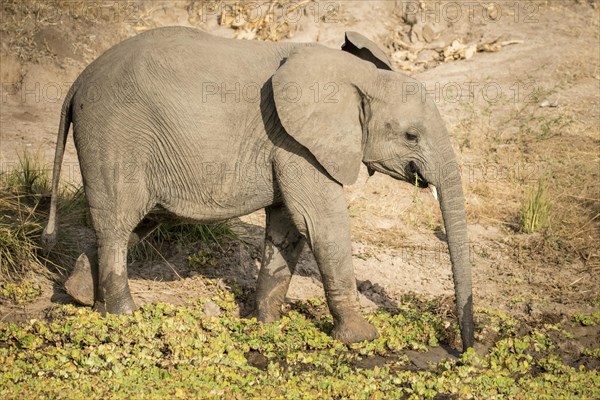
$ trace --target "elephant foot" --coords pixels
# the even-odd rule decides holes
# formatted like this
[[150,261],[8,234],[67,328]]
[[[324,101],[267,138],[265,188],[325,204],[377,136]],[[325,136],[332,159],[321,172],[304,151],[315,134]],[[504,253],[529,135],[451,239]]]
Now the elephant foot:
[[380,337],[375,327],[367,321],[360,315],[357,313],[353,312],[336,320],[332,333],[333,338],[340,341],[345,344],[355,343],[365,341],[370,341]]
[[137,310],[138,308],[130,294],[122,296],[118,301],[107,301],[97,300],[94,304],[94,310],[98,312],[103,316],[106,316],[106,314],[131,314]]
[[256,318],[260,322],[269,323],[281,320],[281,304],[276,304],[278,305],[273,305],[256,307],[252,312],[248,314],[247,318]]
[[90,306],[94,305],[94,282],[92,268],[90,261],[86,253],[82,253],[78,258],[72,273],[64,284],[65,291],[77,302],[83,305]]

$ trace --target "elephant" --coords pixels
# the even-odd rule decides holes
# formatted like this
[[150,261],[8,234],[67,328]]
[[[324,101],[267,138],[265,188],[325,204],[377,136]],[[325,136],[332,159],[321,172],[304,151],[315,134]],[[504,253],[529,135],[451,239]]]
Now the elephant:
[[343,49],[333,49],[314,43],[274,43],[223,38],[189,27],[166,27],[149,30],[115,45],[90,64],[73,83],[62,106],[54,164],[49,218],[41,239],[48,249],[57,242],[57,199],[59,176],[67,136],[71,124],[97,247],[91,280],[94,308],[101,313],[131,313],[137,308],[130,292],[126,265],[128,246],[152,229],[145,217],[156,214],[204,223],[229,219],[265,209],[266,225],[262,262],[258,276],[255,315],[259,321],[278,321],[290,280],[303,245],[307,242],[317,261],[334,325],[331,336],[347,344],[377,338],[379,332],[361,315],[353,267],[349,219],[343,188],[356,182],[362,163],[371,175],[377,172],[423,187],[433,186],[437,190],[450,253],[463,350],[473,346],[472,282],[463,191],[456,159],[445,124],[423,85],[409,76],[393,71],[384,52],[368,39],[355,32],[347,32]]

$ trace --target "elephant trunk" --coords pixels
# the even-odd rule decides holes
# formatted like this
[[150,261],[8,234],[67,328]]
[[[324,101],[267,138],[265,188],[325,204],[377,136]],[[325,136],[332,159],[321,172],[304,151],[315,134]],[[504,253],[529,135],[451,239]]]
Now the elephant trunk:
[[472,281],[468,235],[461,179],[457,164],[453,161],[450,168],[446,168],[431,182],[436,186],[446,233],[452,267],[458,319],[461,331],[461,336],[464,352],[468,347],[473,347],[474,341],[472,292]]

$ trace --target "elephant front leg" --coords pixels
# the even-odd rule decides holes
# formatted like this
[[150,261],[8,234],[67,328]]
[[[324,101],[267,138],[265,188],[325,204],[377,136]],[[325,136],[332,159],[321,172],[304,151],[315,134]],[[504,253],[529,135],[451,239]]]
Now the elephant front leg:
[[265,240],[261,266],[258,279],[256,297],[256,307],[254,314],[259,321],[266,322],[272,322],[280,319],[282,306],[291,280],[292,275],[305,242],[304,238],[295,227],[284,206],[280,205],[266,208],[266,223]]
[[364,319],[360,311],[358,295],[352,261],[349,220],[345,206],[333,214],[325,215],[313,222],[312,218],[308,218],[308,234],[312,250],[319,266],[329,308],[334,320],[334,328],[332,332],[332,337],[346,344],[376,339],[378,335],[377,329]]
[[349,218],[342,186],[331,178],[310,153],[302,149],[286,152],[276,166],[276,172],[279,186],[286,206],[298,230],[307,237],[320,270],[329,308],[334,320],[333,337],[345,343],[351,343],[375,339],[378,335],[377,330],[361,316],[352,259]]

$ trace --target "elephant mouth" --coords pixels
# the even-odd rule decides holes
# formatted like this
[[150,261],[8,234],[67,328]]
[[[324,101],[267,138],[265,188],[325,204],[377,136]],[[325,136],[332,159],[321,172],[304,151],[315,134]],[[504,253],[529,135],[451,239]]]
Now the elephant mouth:
[[426,188],[431,187],[429,183],[420,172],[415,162],[410,161],[403,170],[395,168],[387,168],[379,162],[365,162],[369,175],[372,176],[377,171],[390,176],[395,179],[405,181],[420,188]]
[[406,175],[410,183],[415,185],[420,188],[425,188],[429,187],[428,181],[422,176],[416,164],[412,160],[407,164],[406,171]]

